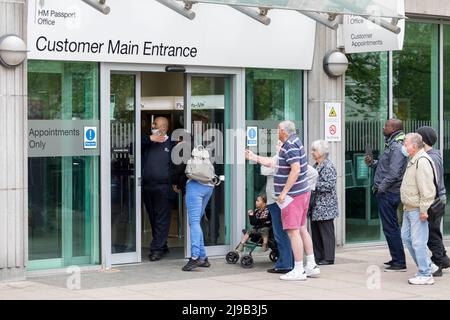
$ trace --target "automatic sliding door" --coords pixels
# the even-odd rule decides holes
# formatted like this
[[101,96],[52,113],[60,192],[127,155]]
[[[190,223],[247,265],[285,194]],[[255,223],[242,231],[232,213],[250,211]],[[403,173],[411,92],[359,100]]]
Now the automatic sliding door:
[[138,74],[112,73],[110,77],[110,167],[111,181],[110,185],[111,207],[111,263],[116,264],[140,262],[141,256],[139,224],[140,214],[140,187],[136,178],[140,176],[140,163],[136,151],[140,150],[140,144],[138,138],[140,134],[140,125],[136,125],[140,117],[137,108],[137,90],[140,79]]

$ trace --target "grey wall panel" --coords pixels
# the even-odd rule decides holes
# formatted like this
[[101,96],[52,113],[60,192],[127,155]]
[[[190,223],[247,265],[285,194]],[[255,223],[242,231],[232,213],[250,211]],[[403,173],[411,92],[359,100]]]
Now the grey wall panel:
[[[336,79],[328,77],[323,70],[323,58],[328,51],[336,48],[336,32],[317,23],[316,38],[313,66],[311,71],[308,71],[308,126],[308,147],[314,140],[325,139],[325,115],[324,106],[325,102],[341,102],[341,121],[342,131],[341,135],[342,139],[341,142],[330,142],[330,152],[329,159],[335,164],[338,177],[337,184],[337,188],[340,216],[336,221],[336,239],[337,245],[344,245],[345,223],[345,217],[344,170],[345,123],[344,110],[345,112],[344,81],[344,77],[340,77]],[[309,162],[313,164],[313,159],[309,155]],[[308,149],[308,155],[310,154]]]
[[[0,281],[23,278],[27,254],[27,174],[26,131],[27,120],[26,95],[26,68],[25,64],[19,67],[11,69],[0,66],[0,190]],[[0,36],[9,33],[14,33],[26,40],[26,0],[0,0]]]
[[405,0],[405,7],[406,15],[410,14],[415,15],[424,15],[444,17],[450,17],[450,1],[446,0]]

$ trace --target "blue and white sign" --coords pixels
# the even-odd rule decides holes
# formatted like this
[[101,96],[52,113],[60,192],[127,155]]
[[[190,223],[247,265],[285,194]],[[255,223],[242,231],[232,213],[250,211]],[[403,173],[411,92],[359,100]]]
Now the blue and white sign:
[[247,127],[247,146],[250,147],[256,147],[258,143],[258,130],[256,126],[251,126]]
[[84,127],[84,149],[96,149],[97,147],[97,127]]

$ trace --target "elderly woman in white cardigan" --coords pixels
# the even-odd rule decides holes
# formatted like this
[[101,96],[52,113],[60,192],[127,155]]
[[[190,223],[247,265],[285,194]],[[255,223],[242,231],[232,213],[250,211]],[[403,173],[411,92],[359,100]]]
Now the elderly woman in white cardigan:
[[318,173],[318,177],[315,192],[315,200],[311,207],[311,232],[316,263],[320,265],[334,264],[335,256],[335,241],[334,220],[339,214],[336,187],[337,175],[336,170],[333,164],[328,158],[329,150],[327,141],[322,140],[317,140],[312,143],[311,150],[312,155],[316,163],[314,166]]

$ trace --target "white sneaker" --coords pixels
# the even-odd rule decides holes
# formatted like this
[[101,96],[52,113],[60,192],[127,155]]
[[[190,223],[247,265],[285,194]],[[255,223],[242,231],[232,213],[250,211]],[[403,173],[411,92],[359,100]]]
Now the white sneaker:
[[311,268],[307,266],[305,266],[305,272],[307,277],[319,277],[320,275],[320,269],[318,265],[313,265],[315,266]]
[[431,263],[431,274],[433,274],[440,269],[439,268],[439,267],[433,263]]
[[281,280],[294,281],[303,281],[307,279],[306,273],[305,272],[301,272],[295,269],[294,269],[289,272],[281,276],[280,277]]
[[428,277],[420,276],[416,276],[416,277],[408,279],[408,283],[414,285],[430,285],[434,284],[434,280],[432,276]]
[[[430,267],[432,276],[437,270],[438,272],[439,268],[439,267],[433,263],[431,263]],[[418,271],[416,274],[415,272],[415,277],[418,277],[419,275]]]

